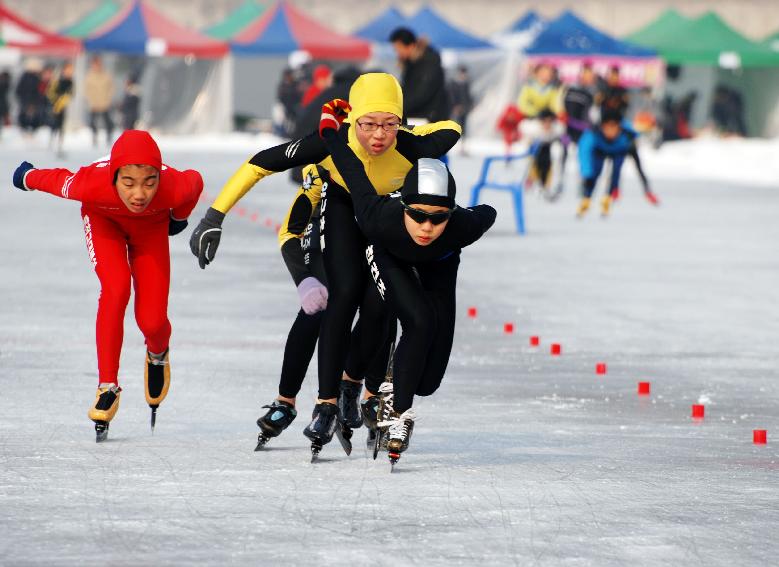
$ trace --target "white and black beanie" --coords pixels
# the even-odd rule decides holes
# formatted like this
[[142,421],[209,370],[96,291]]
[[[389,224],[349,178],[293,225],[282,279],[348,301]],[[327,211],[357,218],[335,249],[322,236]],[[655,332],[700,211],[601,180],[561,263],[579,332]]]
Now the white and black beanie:
[[454,208],[455,204],[456,184],[446,165],[438,159],[426,158],[420,158],[407,173],[401,192],[403,202],[408,205],[421,204]]

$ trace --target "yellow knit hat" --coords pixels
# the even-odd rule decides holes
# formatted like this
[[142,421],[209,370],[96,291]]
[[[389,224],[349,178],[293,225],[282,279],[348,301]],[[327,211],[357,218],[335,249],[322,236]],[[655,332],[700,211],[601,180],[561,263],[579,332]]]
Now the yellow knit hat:
[[372,112],[386,112],[394,114],[400,118],[403,118],[403,95],[402,90],[396,78],[388,73],[367,73],[359,76],[352,85],[349,95],[349,102],[352,108],[349,114],[349,122],[354,124],[358,118]]

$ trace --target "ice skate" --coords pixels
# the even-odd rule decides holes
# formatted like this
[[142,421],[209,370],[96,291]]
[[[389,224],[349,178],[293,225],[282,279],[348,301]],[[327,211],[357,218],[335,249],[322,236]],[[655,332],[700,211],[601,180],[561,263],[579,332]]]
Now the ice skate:
[[612,201],[612,196],[607,195],[602,198],[601,203],[601,213],[602,217],[608,216],[611,207]]
[[360,413],[359,397],[362,389],[362,383],[354,382],[347,380],[341,380],[338,402],[338,407],[344,423],[348,428],[356,429],[362,426],[362,419]]
[[366,440],[368,449],[373,449],[378,433],[378,429],[377,425],[380,402],[380,396],[372,396],[361,401],[361,406],[362,422],[368,430],[368,435]]
[[255,451],[261,450],[268,441],[273,438],[278,436],[293,422],[297,415],[296,409],[290,404],[286,402],[278,400],[274,400],[272,404],[263,406],[263,408],[268,408],[268,412],[257,420],[257,424],[260,428],[261,432],[258,436],[258,442]]
[[88,417],[95,422],[96,442],[101,442],[107,439],[109,424],[117,412],[119,405],[121,388],[117,385],[113,383],[100,383],[97,389],[95,401],[88,413]]
[[588,198],[582,198],[577,208],[576,216],[580,218],[587,212],[590,206],[591,200]]
[[416,414],[412,407],[401,414],[394,411],[390,412],[389,416],[382,421],[378,423],[378,427],[387,428],[387,434],[388,438],[387,445],[388,456],[393,467],[399,460],[401,453],[408,449],[411,435],[413,431]]
[[380,399],[376,417],[377,421],[376,428],[377,433],[374,444],[373,457],[375,461],[380,449],[386,449],[387,446],[388,436],[386,429],[382,428],[381,423],[389,418],[393,412],[394,394],[394,387],[392,382],[383,382],[379,389],[380,395]]
[[331,441],[334,434],[337,435],[347,455],[351,453],[351,444],[348,438],[343,435],[342,428],[342,422],[340,418],[337,405],[331,403],[323,402],[315,406],[312,416],[312,421],[304,430],[304,435],[311,440],[311,445],[312,457],[311,462],[315,462],[322,447]]
[[146,400],[151,409],[151,428],[153,433],[156,422],[156,415],[157,409],[166,396],[169,388],[170,382],[169,348],[167,349],[160,355],[155,355],[147,351],[146,355],[145,378],[145,392]]
[[649,203],[655,206],[659,206],[660,203],[658,197],[651,191],[647,190],[645,193],[645,196]]

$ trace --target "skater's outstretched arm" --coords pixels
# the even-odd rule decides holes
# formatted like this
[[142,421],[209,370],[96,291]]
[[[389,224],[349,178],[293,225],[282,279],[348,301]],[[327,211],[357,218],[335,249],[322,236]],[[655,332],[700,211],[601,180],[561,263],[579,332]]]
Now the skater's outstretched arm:
[[462,129],[459,124],[450,120],[426,124],[412,128],[402,127],[398,130],[396,150],[412,163],[420,158],[426,157],[438,158],[446,154],[457,142],[461,138]]
[[81,184],[74,182],[78,175],[64,168],[48,169],[37,169],[30,163],[25,161],[17,167],[13,175],[13,183],[15,187],[26,191],[39,190],[63,198],[74,200],[81,200],[82,192]]

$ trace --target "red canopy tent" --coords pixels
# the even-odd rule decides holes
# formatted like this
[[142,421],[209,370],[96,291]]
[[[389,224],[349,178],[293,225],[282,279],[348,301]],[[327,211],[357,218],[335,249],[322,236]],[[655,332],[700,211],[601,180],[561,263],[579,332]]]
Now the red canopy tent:
[[232,38],[232,50],[236,55],[247,56],[261,56],[287,54],[298,50],[308,52],[313,59],[339,60],[364,60],[369,58],[371,54],[370,44],[363,39],[338,33],[324,26],[316,20],[308,16],[289,2],[282,0]]
[[96,34],[84,41],[84,47],[89,51],[105,51],[133,55],[170,56],[192,56],[200,58],[219,58],[227,54],[228,50],[227,44],[180,25],[167,17],[144,0],[135,0],[119,13]]
[[55,34],[22,18],[11,11],[0,2],[0,44],[5,48],[14,48],[25,53],[66,57],[74,56],[81,50],[81,43],[76,40]]

